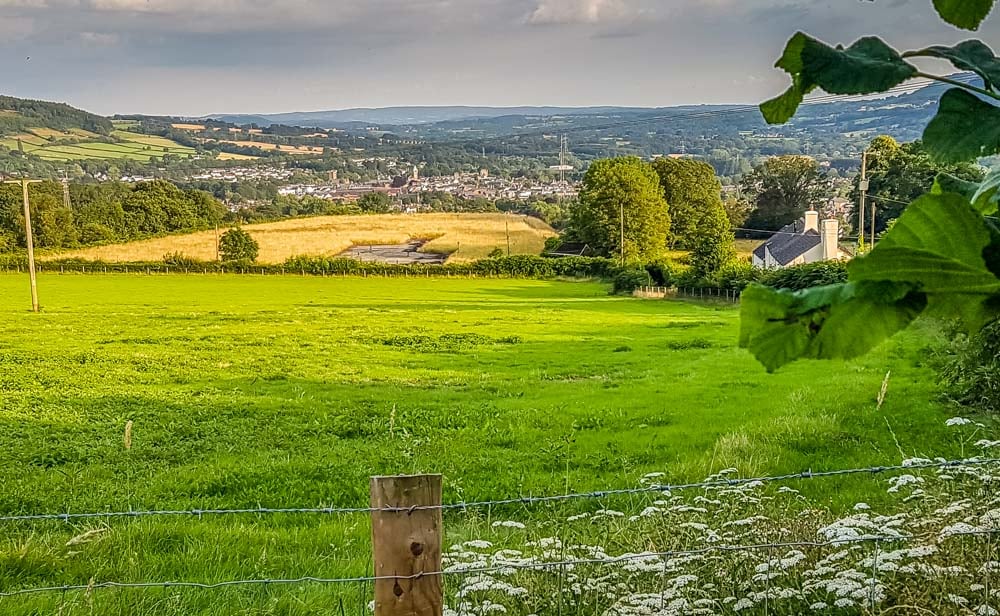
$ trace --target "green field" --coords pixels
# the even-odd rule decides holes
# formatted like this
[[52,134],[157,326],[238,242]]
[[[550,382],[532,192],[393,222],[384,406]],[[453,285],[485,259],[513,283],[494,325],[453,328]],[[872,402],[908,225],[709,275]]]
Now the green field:
[[[274,278],[222,276],[41,276],[42,315],[27,313],[27,279],[0,274],[0,514],[103,510],[366,505],[370,475],[430,472],[445,474],[445,502],[636,486],[646,473],[662,471],[671,479],[697,479],[731,466],[744,475],[895,463],[904,455],[958,456],[963,443],[941,436],[948,411],[937,400],[932,374],[916,364],[923,343],[911,332],[858,362],[802,362],[771,376],[735,345],[739,311],[731,307],[609,297],[603,284],[511,280]],[[369,533],[366,517],[281,516],[7,523],[0,553],[0,589],[108,581],[170,580],[215,581],[252,577],[352,576],[369,574]],[[370,589],[301,586],[218,590],[106,590],[0,601],[4,614],[292,614],[363,613]],[[538,509],[516,506],[447,516],[447,542],[500,533],[488,524],[497,519],[547,520],[556,512],[596,510],[599,502]],[[825,480],[802,488],[820,508],[846,509],[862,496],[878,502],[873,482]],[[615,548],[626,540],[594,525],[580,538]],[[876,397],[889,370],[892,374],[884,406],[876,411]],[[134,421],[133,448],[123,449],[125,422]],[[628,498],[611,504],[642,509],[644,499]],[[70,548],[68,538],[83,535],[89,539]]]
[[[0,140],[0,145],[12,150],[18,149],[18,137],[25,152],[52,161],[63,161],[89,159],[106,160],[133,160],[145,162],[162,157],[167,154],[188,157],[194,154],[195,150],[162,137],[138,134],[123,130],[115,130],[112,134],[123,141],[113,143],[106,143],[99,141],[86,141],[95,135],[81,131],[62,133],[55,131],[32,128],[32,132],[17,136],[10,136]],[[60,145],[50,142],[50,139],[80,139],[77,143]]]

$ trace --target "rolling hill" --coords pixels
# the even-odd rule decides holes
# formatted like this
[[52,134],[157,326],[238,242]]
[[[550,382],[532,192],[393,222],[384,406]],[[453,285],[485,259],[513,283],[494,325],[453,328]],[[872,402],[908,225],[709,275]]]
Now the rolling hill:
[[145,162],[161,159],[168,155],[187,157],[194,155],[195,150],[161,137],[130,132],[127,125],[117,125],[107,118],[72,107],[67,104],[0,96],[0,147],[21,154],[29,154],[50,162],[63,162],[87,160],[113,161],[126,160]]

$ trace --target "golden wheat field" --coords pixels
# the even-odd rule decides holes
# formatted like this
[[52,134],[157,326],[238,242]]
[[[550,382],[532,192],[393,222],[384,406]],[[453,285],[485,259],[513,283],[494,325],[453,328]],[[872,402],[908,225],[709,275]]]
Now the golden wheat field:
[[[294,219],[244,227],[260,244],[259,262],[269,264],[280,263],[293,256],[335,256],[355,245],[382,244],[402,244],[412,240],[428,240],[421,251],[451,255],[448,261],[461,262],[483,258],[496,248],[507,251],[507,234],[509,229],[511,254],[541,254],[546,239],[556,234],[546,223],[536,218],[503,214],[394,214],[390,215],[333,216]],[[48,258],[78,258],[111,262],[158,261],[168,254],[178,253],[202,260],[214,260],[216,256],[216,234],[213,230],[52,254]]]

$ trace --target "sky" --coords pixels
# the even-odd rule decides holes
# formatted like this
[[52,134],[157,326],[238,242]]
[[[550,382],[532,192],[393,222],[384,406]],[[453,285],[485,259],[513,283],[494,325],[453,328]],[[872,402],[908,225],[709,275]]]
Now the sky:
[[[196,116],[217,113],[262,113],[408,105],[548,105],[571,106],[610,105],[659,107],[682,104],[759,102],[784,90],[789,78],[772,66],[789,36],[799,29],[832,43],[849,43],[862,35],[877,34],[899,48],[918,48],[933,43],[952,43],[972,37],[939,21],[929,0],[501,0],[0,0],[0,94],[61,101],[101,114],[132,113]],[[1000,35],[999,16],[974,35],[989,42]]]

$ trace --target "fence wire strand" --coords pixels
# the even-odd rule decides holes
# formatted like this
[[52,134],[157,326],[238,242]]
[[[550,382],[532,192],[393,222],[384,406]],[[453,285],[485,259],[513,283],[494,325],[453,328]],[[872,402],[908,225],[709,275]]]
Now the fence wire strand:
[[[249,586],[290,585],[312,583],[325,585],[414,580],[432,577],[464,576],[504,572],[512,570],[531,571],[568,568],[582,566],[607,566],[644,560],[676,558],[709,554],[797,548],[818,549],[875,542],[876,547],[886,543],[911,542],[922,538],[915,535],[868,535],[857,537],[846,537],[822,541],[794,541],[737,545],[718,545],[695,549],[627,554],[616,557],[581,559],[566,559],[557,561],[532,563],[504,562],[486,567],[457,567],[440,571],[397,576],[368,576],[337,578],[329,578],[310,576],[280,579],[243,579],[209,583],[199,582],[112,582],[27,588],[4,592],[0,592],[0,598],[4,598],[58,592],[89,591],[101,589],[191,589],[214,590],[232,587]],[[991,537],[1000,533],[1000,529],[977,529],[942,533],[940,539],[956,537]]]
[[835,477],[839,476],[872,475],[918,470],[956,468],[1000,464],[1000,458],[971,458],[960,460],[923,461],[906,464],[822,471],[805,471],[789,474],[748,478],[712,479],[700,482],[652,485],[634,488],[617,489],[544,496],[519,496],[505,499],[461,502],[438,505],[425,505],[402,508],[393,507],[377,508],[369,507],[257,508],[115,511],[70,513],[52,513],[0,516],[0,522],[11,522],[53,520],[66,521],[100,518],[136,518],[160,516],[180,516],[193,517],[231,515],[298,514],[314,514],[321,515],[371,513],[402,513],[425,510],[462,510],[507,505],[527,505],[585,499],[602,499],[607,497],[671,492],[695,489],[709,489]]

